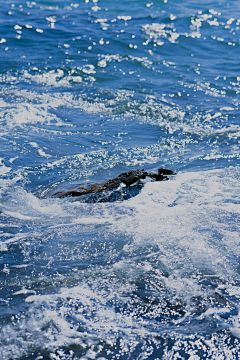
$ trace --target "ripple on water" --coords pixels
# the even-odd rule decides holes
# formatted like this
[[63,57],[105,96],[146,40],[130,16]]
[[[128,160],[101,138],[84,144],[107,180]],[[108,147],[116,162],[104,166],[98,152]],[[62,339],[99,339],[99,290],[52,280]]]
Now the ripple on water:
[[[155,359],[239,359],[239,346],[239,124],[239,5],[226,3],[165,1],[160,2],[96,1],[82,3],[49,1],[25,2],[17,1],[0,3],[1,18],[0,119],[0,302],[1,312],[0,359],[53,360],[150,358]],[[147,182],[134,198],[121,202],[88,204],[79,199],[40,199],[35,195],[53,186],[86,181],[98,182],[113,177],[130,168],[153,171],[163,166],[179,172],[174,180],[158,183]]]

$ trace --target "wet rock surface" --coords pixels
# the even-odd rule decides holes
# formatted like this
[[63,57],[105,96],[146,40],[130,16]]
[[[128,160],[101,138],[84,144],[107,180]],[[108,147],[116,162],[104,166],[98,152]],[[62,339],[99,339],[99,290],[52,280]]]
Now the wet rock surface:
[[44,191],[39,197],[43,198],[56,197],[54,198],[75,197],[80,197],[85,202],[106,202],[119,201],[127,199],[137,195],[141,190],[144,185],[143,180],[147,178],[157,181],[169,180],[169,176],[176,174],[172,170],[160,168],[157,173],[146,172],[144,169],[140,169],[132,170],[122,173],[118,176],[99,183],[90,184],[84,183],[80,184],[68,185],[63,184]]

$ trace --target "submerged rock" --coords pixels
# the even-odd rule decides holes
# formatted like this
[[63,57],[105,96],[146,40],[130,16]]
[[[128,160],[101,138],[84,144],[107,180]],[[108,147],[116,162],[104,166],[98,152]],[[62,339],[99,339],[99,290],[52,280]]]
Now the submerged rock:
[[74,197],[84,197],[85,202],[103,202],[110,201],[123,200],[131,197],[137,195],[140,191],[143,185],[142,180],[148,177],[156,181],[168,180],[169,175],[175,175],[175,173],[171,170],[160,168],[157,173],[151,173],[147,172],[142,169],[133,170],[122,173],[118,176],[114,178],[105,181],[101,183],[90,184],[68,185],[60,185],[53,188],[48,191],[44,191],[40,197],[46,198],[50,197],[54,197],[61,198],[69,196]]

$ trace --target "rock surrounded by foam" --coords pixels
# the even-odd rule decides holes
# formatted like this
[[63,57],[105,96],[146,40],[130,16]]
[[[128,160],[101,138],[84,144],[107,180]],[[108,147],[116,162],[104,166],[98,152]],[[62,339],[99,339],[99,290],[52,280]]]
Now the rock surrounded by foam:
[[[136,189],[140,190],[142,186],[141,180],[148,178],[158,181],[167,180],[169,177],[169,175],[174,175],[174,172],[171,170],[160,168],[157,173],[151,173],[147,172],[142,169],[133,170],[122,173],[118,176],[114,178],[105,181],[101,183],[89,184],[84,184],[68,186],[61,185],[53,188],[50,190],[45,192],[42,197],[55,197],[62,198],[68,196],[76,197],[93,194],[97,196],[87,199],[93,202],[102,200],[101,194],[108,192],[111,192],[118,189],[122,184],[126,189],[121,192],[122,198],[112,196],[109,198],[104,197],[105,201],[123,200],[127,198],[131,197],[137,194]],[[126,195],[126,191],[128,193],[127,197],[122,195]]]

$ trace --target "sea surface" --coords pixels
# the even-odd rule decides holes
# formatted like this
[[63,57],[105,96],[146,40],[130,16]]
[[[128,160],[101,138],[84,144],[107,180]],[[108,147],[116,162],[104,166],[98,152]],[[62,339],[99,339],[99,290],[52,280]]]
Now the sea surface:
[[[240,359],[240,354],[240,64],[240,1],[186,0],[84,0],[38,0],[34,1],[6,0],[0,2],[0,360],[48,360],[161,359],[165,360]],[[45,198],[41,195],[55,186],[65,187],[83,183],[98,183],[128,170],[142,168],[152,173],[162,166],[178,173],[167,181],[157,182],[146,180],[141,189],[121,202],[124,186],[118,189],[117,201],[89,201],[84,198]]]

